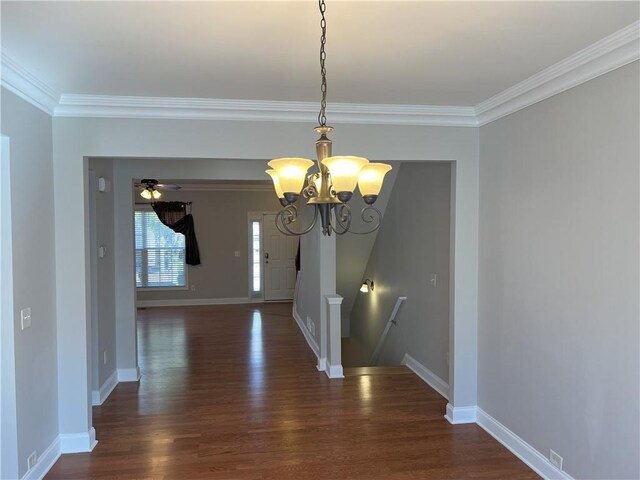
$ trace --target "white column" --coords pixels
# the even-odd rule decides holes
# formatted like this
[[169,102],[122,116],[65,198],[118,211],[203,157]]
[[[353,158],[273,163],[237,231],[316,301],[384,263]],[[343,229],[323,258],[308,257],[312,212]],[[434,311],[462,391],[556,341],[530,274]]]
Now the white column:
[[116,329],[116,352],[117,374],[119,382],[134,382],[140,380],[140,370],[138,365],[137,344],[135,273],[135,260],[134,225],[133,214],[135,201],[131,187],[132,177],[114,161],[114,257],[116,277],[115,294]]
[[89,213],[86,202],[88,198],[88,171],[86,158],[68,158],[54,149],[54,202],[56,218],[55,233],[56,271],[58,399],[60,446],[62,453],[90,452],[96,444],[95,431],[92,425],[91,396],[91,363],[89,358],[91,341],[91,307],[89,259],[91,255],[89,241]]
[[329,378],[344,378],[341,360],[341,306],[343,299],[340,295],[331,294],[324,297],[327,303],[327,345],[327,358],[326,373]]

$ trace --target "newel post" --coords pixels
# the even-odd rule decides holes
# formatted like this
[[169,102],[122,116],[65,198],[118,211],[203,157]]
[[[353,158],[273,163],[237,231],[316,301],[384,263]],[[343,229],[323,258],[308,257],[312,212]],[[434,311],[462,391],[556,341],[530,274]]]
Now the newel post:
[[327,303],[327,311],[328,315],[327,324],[327,358],[326,373],[329,378],[344,378],[341,360],[341,305],[344,298],[339,295],[325,295],[325,299]]

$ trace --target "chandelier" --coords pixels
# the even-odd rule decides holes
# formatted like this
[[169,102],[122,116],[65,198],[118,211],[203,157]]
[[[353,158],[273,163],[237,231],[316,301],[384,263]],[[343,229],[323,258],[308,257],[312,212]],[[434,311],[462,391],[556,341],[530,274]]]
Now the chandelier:
[[[326,124],[326,106],[327,88],[325,63],[326,25],[325,13],[326,7],[324,0],[319,0],[321,34],[320,51],[321,88],[322,97],[318,117],[318,125],[314,130],[321,135],[316,142],[317,163],[305,158],[278,158],[267,163],[271,169],[265,171],[272,177],[275,191],[283,208],[276,216],[276,226],[280,232],[286,235],[303,235],[311,232],[320,217],[323,235],[351,233],[364,234],[372,233],[379,228],[382,217],[381,212],[373,206],[381,190],[384,177],[393,167],[383,163],[374,163],[363,157],[353,156],[332,156],[332,142],[327,136],[334,128]],[[368,230],[359,232],[351,230],[352,213],[348,203],[352,197],[357,185],[366,205],[360,212],[361,220],[371,226]],[[314,207],[313,217],[309,226],[296,231],[290,227],[298,220],[299,216],[295,203],[301,195]],[[308,172],[314,163],[318,166],[316,171]]]

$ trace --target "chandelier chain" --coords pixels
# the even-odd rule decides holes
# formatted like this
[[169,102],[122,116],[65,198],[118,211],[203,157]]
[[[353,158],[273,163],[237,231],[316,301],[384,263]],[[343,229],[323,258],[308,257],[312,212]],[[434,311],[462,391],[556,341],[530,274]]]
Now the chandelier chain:
[[322,95],[320,111],[318,115],[318,122],[320,126],[326,126],[326,116],[325,112],[326,108],[327,84],[326,79],[326,69],[325,65],[326,57],[325,47],[326,41],[326,20],[325,15],[326,7],[325,0],[319,0],[319,8],[321,15],[321,19],[320,23],[321,29],[320,56],[321,84],[321,91]]

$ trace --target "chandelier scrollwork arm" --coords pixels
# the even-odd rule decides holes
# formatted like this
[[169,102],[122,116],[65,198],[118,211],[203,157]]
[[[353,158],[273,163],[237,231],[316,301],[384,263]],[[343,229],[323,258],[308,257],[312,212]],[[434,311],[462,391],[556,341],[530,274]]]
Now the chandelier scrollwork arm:
[[298,220],[298,212],[295,205],[288,205],[281,210],[276,216],[275,221],[276,228],[283,234],[289,236],[300,236],[310,232],[313,229],[317,222],[318,216],[318,209],[314,207],[314,215],[311,224],[305,229],[298,232],[290,229],[289,226],[290,225]]
[[348,232],[350,228],[352,216],[351,209],[347,204],[342,203],[335,207],[334,212],[336,226],[333,229],[337,235],[342,235]]
[[381,223],[382,219],[382,214],[379,209],[373,206],[365,206],[361,211],[361,218],[364,223],[374,226],[368,230],[361,232],[350,230],[349,229],[349,233],[360,235],[364,235],[372,233],[380,228]]
[[317,197],[319,193],[314,181],[320,177],[319,173],[315,173],[308,176],[307,179],[306,184],[302,191],[304,198],[310,198]]

